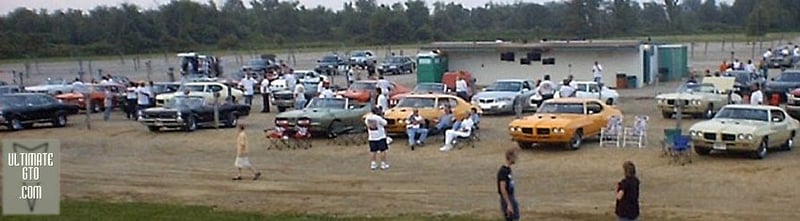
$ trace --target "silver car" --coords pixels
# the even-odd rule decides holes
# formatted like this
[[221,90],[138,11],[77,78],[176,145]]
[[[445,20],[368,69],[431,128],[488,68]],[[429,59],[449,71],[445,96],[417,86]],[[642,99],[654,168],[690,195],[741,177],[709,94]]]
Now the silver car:
[[515,106],[520,105],[524,111],[531,111],[536,109],[536,105],[531,105],[529,101],[531,97],[535,94],[534,90],[536,86],[535,82],[529,80],[511,79],[510,79],[496,81],[472,97],[472,103],[480,107],[484,113],[492,114],[493,113],[513,113]]

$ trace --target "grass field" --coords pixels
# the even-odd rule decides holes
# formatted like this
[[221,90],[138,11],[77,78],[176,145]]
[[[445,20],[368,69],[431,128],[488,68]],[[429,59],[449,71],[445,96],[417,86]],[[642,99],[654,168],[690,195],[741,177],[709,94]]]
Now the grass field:
[[387,221],[400,221],[423,220],[443,221],[447,220],[470,221],[481,220],[467,217],[451,216],[401,216],[388,218],[380,217],[342,217],[319,215],[300,215],[290,214],[268,215],[253,213],[226,211],[219,211],[212,207],[200,206],[177,205],[142,203],[118,203],[91,201],[66,200],[61,202],[61,215],[53,216],[1,216],[0,220],[8,221],[35,220],[51,220],[68,221],[99,220],[131,221],[146,220],[183,220],[202,221],[247,220],[265,220],[298,221],[326,220],[333,221],[360,221],[364,220]]

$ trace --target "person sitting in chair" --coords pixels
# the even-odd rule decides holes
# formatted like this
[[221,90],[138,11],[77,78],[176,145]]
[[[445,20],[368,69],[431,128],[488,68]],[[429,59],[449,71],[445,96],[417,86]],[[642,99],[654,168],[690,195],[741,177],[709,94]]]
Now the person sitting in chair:
[[[419,110],[415,108],[412,113],[407,120],[406,133],[407,131],[409,145],[413,151],[415,148],[415,146],[419,146],[424,145],[425,140],[427,137],[428,132],[427,125],[425,125],[425,119],[419,115]],[[419,136],[419,139],[416,139],[416,136]]]
[[[477,112],[477,108],[473,108],[475,107],[471,108],[471,112],[469,117],[472,121],[473,123],[473,127],[477,129],[477,127],[480,121],[480,117],[478,113]],[[459,121],[455,122],[452,128],[456,130],[458,130],[461,128],[462,122],[463,121]]]
[[451,110],[449,106],[444,106],[444,110],[445,114],[440,117],[438,122],[433,129],[432,134],[437,134],[447,129],[453,128],[452,127],[456,120],[453,114],[452,109]]
[[452,129],[445,131],[445,141],[444,146],[440,147],[440,151],[450,151],[453,147],[453,142],[456,137],[470,137],[474,124],[471,117],[468,117],[463,120],[460,125],[461,125],[458,130]]

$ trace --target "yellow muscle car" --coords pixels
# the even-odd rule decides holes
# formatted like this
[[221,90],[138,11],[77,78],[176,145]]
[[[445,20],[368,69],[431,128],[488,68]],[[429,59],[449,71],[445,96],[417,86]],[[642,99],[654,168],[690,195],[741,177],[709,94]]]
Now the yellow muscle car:
[[622,116],[621,111],[599,100],[591,98],[556,98],[544,102],[535,115],[512,121],[509,125],[510,134],[513,141],[516,141],[521,148],[531,148],[534,143],[564,144],[568,149],[575,150],[579,149],[583,139],[600,134],[601,128],[605,127],[612,116]]
[[725,105],[733,103],[741,103],[742,97],[736,93],[732,93],[735,78],[731,77],[707,77],[703,79],[703,83],[687,83],[679,87],[676,93],[661,94],[656,96],[657,106],[661,110],[663,118],[671,118],[677,111],[676,107],[679,103],[677,102],[682,102],[683,108],[682,113],[699,118],[705,118],[709,119]]
[[758,159],[763,159],[771,148],[779,148],[785,150],[791,150],[794,138],[799,126],[798,121],[790,117],[785,111],[778,107],[762,105],[726,105],[712,119],[696,123],[690,128],[689,133],[696,153],[700,155],[708,155],[712,150],[738,152],[752,152],[754,157]]
[[[426,119],[429,127],[433,127],[444,114],[443,106],[449,106],[453,112],[454,117],[457,121],[463,119],[470,115],[471,108],[476,107],[456,96],[445,94],[410,94],[401,99],[395,107],[386,112],[384,117],[388,123],[385,128],[386,132],[394,134],[399,133],[405,134],[406,128],[407,120],[415,108],[418,109],[421,116]],[[477,109],[480,113],[480,108]]]

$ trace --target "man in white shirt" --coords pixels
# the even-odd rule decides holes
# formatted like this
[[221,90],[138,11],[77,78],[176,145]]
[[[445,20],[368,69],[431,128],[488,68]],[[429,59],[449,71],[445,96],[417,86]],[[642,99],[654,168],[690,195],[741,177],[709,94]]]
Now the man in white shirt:
[[755,105],[763,105],[763,93],[760,89],[758,85],[754,85],[753,88],[752,92],[750,96],[750,104]]
[[737,59],[735,59],[732,65],[732,69],[735,70],[743,70],[744,68],[741,62]]
[[371,160],[370,169],[374,170],[378,168],[378,164],[376,162],[376,155],[380,152],[381,163],[380,168],[385,170],[389,168],[389,164],[386,160],[386,153],[388,150],[388,145],[386,133],[384,128],[388,123],[380,114],[380,110],[376,108],[373,108],[372,113],[368,114],[365,118],[365,123],[368,130],[369,147],[371,155]]
[[545,75],[543,80],[539,85],[536,90],[538,90],[536,92],[540,94],[542,96],[542,100],[545,101],[553,98],[556,90],[556,86],[550,79],[550,75]]
[[564,98],[567,97],[574,97],[575,95],[575,88],[573,88],[570,84],[570,83],[569,79],[565,79],[560,89],[560,97]]
[[388,98],[386,94],[384,94],[383,90],[379,89],[377,89],[377,93],[378,93],[376,105],[380,108],[381,112],[381,113],[385,113],[389,108]]
[[267,77],[266,74],[264,78],[261,82],[260,87],[260,88],[262,99],[262,104],[263,104],[261,112],[266,113],[270,112],[270,99],[269,97],[271,93],[270,85],[270,81]]
[[333,92],[328,85],[323,85],[323,88],[321,92],[320,93],[319,97],[322,98],[332,98],[334,97],[334,93]]
[[781,55],[785,56],[789,56],[790,54],[790,52],[788,47],[789,46],[785,47],[781,50]]
[[440,148],[440,151],[450,151],[453,147],[453,143],[456,137],[468,137],[471,133],[474,126],[474,123],[470,117],[468,117],[462,120],[460,128],[458,130],[450,129],[445,132],[445,141],[444,146]]
[[382,91],[381,95],[382,94],[390,94],[390,90],[391,84],[388,80],[385,80],[383,76],[380,76],[377,82],[377,87],[381,89]]
[[799,45],[795,45],[793,50],[792,61],[792,65],[793,65],[799,61],[800,61],[800,47],[797,46]]
[[773,55],[772,49],[770,48],[768,48],[766,52],[764,52],[762,56],[764,60],[768,62],[769,61],[770,61]]
[[594,81],[598,83],[602,82],[602,81],[603,73],[602,75],[603,68],[599,63],[598,61],[595,61],[592,70]]
[[746,66],[745,64],[744,70],[747,72],[755,73],[756,71],[756,67],[752,62],[752,60],[748,60]]
[[142,110],[150,107],[150,99],[152,96],[152,94],[148,87],[146,87],[144,82],[142,82],[136,90],[137,96],[137,104],[138,106],[137,110]]
[[[126,92],[126,102],[125,109],[127,116],[128,119],[137,120],[137,109],[136,107],[138,99],[137,95],[136,88],[132,88],[134,89],[128,89]],[[135,87],[135,83],[131,86]]]
[[244,101],[246,105],[252,105],[252,101],[254,94],[255,87],[256,81],[250,74],[251,73],[247,72],[245,77],[241,80],[239,82],[238,86],[244,90],[244,95],[245,101]]
[[456,95],[466,101],[469,101],[469,95],[468,97],[469,91],[469,87],[466,80],[465,80],[464,76],[459,76],[457,81],[456,82]]
[[[408,138],[409,145],[413,151],[417,145],[423,145],[427,137],[429,131],[425,124],[425,119],[419,115],[419,111],[416,107],[412,113],[407,120],[406,130]],[[419,139],[415,138],[419,135]]]
[[283,76],[284,79],[286,83],[287,88],[292,89],[294,89],[296,84],[297,84],[297,81],[294,74],[292,73],[285,73]]
[[296,83],[294,88],[295,108],[296,110],[300,110],[304,108],[306,103],[305,90],[306,90],[303,84],[297,83]]

